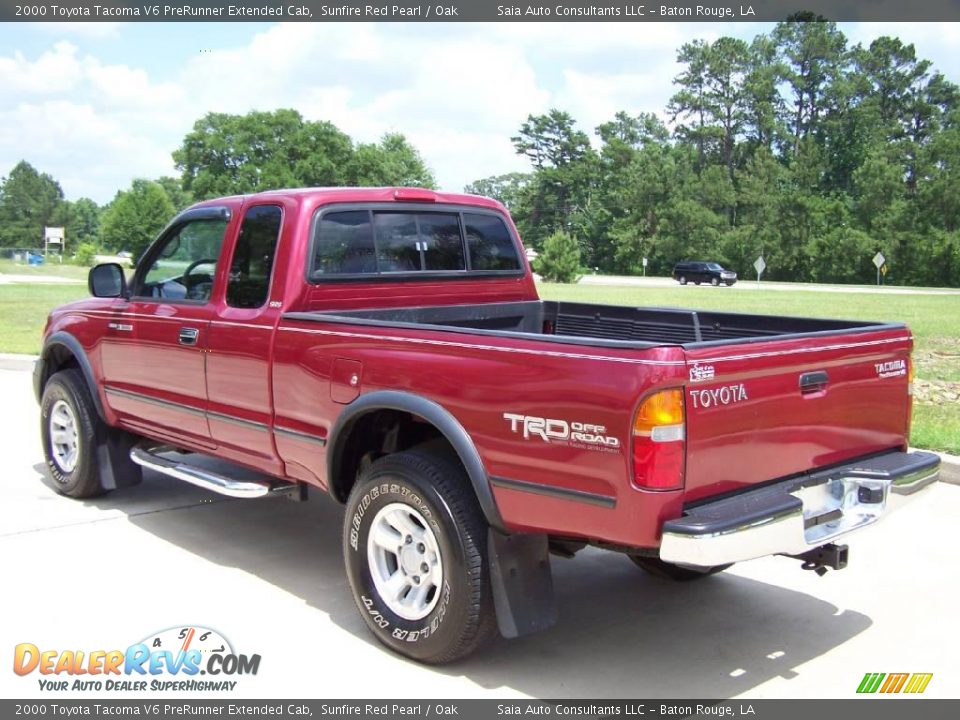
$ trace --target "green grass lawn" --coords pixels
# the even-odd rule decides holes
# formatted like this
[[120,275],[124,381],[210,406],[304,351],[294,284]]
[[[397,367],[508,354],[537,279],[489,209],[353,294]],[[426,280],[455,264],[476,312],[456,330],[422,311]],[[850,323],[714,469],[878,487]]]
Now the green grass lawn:
[[769,290],[771,291],[705,287],[652,287],[541,284],[537,285],[543,299],[643,306],[668,306],[740,312],[864,320],[906,322],[915,336],[914,358],[919,400],[915,404],[911,442],[917,446],[960,454],[960,400],[952,399],[960,390],[960,295],[906,295]]
[[17,263],[9,259],[0,259],[0,274],[31,276],[52,276],[70,279],[85,283],[89,272],[89,268],[71,264],[62,264],[55,261],[49,261],[37,266],[30,266],[25,263]]
[[88,295],[86,285],[0,284],[0,352],[35,354],[39,353],[41,337],[48,313],[56,306]]
[[[913,295],[848,294],[798,291],[741,291],[724,288],[689,287],[645,288],[542,284],[538,287],[544,299],[631,305],[658,305],[775,314],[906,322],[914,333],[917,383],[921,400],[915,403],[912,442],[917,446],[960,454],[960,400],[952,399],[960,389],[960,295],[921,296]],[[55,306],[88,295],[85,285],[0,284],[0,352],[37,354],[47,313]]]

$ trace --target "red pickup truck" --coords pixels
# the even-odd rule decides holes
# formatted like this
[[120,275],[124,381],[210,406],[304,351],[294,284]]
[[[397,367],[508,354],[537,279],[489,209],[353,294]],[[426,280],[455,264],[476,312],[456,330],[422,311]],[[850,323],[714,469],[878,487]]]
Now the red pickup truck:
[[[937,456],[906,450],[911,414],[911,334],[904,325],[541,301],[517,233],[504,207],[491,199],[412,188],[281,190],[200,203],[176,217],[141,258],[130,280],[118,265],[100,265],[90,272],[91,299],[65,304],[50,315],[35,376],[45,457],[58,491],[78,499],[138,483],[142,466],[227,495],[250,498],[279,493],[301,500],[312,487],[346,506],[343,541],[346,571],[359,611],[375,635],[395,652],[437,664],[465,656],[498,630],[507,638],[545,628],[557,618],[548,553],[569,556],[589,544],[619,552],[654,574],[679,580],[703,577],[737,562],[777,553],[801,559],[806,569],[842,568],[848,551],[832,541],[873,522],[938,479]],[[200,468],[198,454],[262,472],[260,482]]]

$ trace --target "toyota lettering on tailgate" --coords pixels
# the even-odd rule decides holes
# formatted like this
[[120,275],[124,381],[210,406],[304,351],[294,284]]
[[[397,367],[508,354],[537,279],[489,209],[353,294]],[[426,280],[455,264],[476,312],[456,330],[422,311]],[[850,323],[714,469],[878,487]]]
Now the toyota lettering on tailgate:
[[694,408],[708,408],[723,405],[729,405],[748,400],[748,396],[744,383],[726,385],[715,388],[708,388],[697,390],[690,390],[689,394],[693,402]]

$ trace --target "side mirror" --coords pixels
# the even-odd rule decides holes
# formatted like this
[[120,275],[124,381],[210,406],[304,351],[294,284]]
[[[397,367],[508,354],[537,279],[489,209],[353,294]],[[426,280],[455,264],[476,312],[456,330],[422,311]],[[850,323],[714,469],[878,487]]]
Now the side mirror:
[[88,276],[88,287],[91,294],[95,297],[107,298],[128,297],[127,285],[123,269],[118,263],[106,263],[95,266],[91,269]]

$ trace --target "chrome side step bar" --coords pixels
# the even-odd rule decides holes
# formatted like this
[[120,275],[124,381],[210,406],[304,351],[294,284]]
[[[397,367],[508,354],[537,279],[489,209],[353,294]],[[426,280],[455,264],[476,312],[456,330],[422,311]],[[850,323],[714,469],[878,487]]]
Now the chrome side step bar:
[[243,499],[261,497],[271,494],[293,493],[299,489],[297,485],[279,482],[275,485],[265,482],[236,480],[214,472],[161,456],[157,453],[173,451],[171,447],[164,446],[147,448],[142,446],[137,446],[130,450],[130,459],[140,466],[151,469],[168,476],[226,496]]

